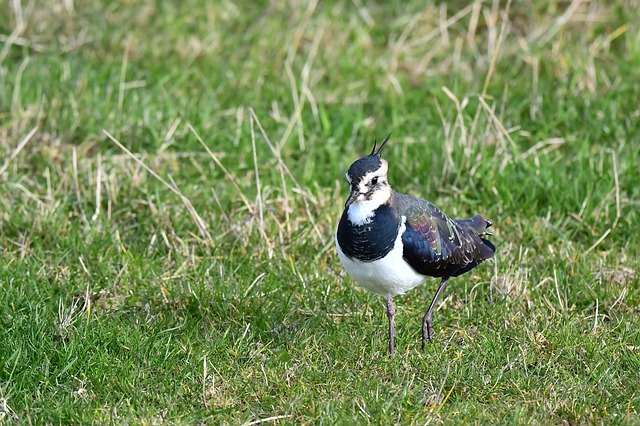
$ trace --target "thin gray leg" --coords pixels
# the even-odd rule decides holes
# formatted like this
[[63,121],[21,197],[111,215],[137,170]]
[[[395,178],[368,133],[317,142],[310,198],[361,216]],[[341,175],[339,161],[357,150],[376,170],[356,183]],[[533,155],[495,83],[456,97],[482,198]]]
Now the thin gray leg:
[[435,306],[437,300],[445,288],[447,284],[450,277],[444,277],[442,280],[422,321],[422,350],[424,350],[427,338],[432,343],[432,322],[433,310]]
[[394,355],[394,338],[395,336],[394,323],[395,307],[392,300],[391,295],[386,299],[387,305],[387,315],[389,322],[389,355],[392,356]]

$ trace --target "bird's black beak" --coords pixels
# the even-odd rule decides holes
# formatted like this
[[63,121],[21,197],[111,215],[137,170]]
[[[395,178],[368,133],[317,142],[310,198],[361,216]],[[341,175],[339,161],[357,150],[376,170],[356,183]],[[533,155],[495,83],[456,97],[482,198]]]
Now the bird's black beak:
[[356,190],[351,190],[351,192],[345,204],[345,208],[349,207],[357,198],[359,196],[359,192]]

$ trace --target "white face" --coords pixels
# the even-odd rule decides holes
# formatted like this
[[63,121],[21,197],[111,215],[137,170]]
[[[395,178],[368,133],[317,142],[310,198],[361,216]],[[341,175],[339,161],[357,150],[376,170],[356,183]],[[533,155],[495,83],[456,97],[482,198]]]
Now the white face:
[[387,179],[388,163],[382,159],[382,165],[378,170],[368,173],[361,179],[357,182],[353,182],[350,176],[347,174],[347,179],[350,183],[351,191],[349,207],[349,215],[352,222],[363,223],[373,215],[373,211],[390,200],[392,191]]

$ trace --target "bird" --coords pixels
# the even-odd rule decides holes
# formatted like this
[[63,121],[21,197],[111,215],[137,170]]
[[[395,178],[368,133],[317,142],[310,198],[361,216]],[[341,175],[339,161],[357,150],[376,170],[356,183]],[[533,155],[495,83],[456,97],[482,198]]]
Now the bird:
[[382,158],[382,150],[390,139],[390,133],[378,149],[375,141],[370,154],[362,157],[353,162],[345,174],[351,190],[335,234],[336,247],[340,261],[347,272],[359,285],[385,298],[389,329],[389,355],[394,356],[395,327],[394,323],[395,309],[393,297],[404,293],[422,284],[430,277],[441,278],[440,283],[422,320],[422,351],[427,341],[433,342],[433,312],[436,302],[451,278],[468,272],[484,261],[493,257],[496,249],[494,245],[487,237],[493,235],[486,230],[493,224],[479,215],[466,219],[451,219],[430,202],[413,196],[393,191],[388,180],[388,162]]

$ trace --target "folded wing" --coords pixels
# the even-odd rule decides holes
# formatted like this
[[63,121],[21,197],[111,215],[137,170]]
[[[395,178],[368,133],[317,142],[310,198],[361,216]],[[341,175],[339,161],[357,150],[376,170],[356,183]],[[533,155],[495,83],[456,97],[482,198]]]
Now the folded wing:
[[459,220],[452,220],[432,204],[426,201],[402,194],[395,194],[399,209],[401,214],[406,217],[406,230],[402,237],[404,248],[403,257],[416,271],[422,274],[436,277],[457,276],[470,270],[483,261],[493,257],[495,246],[487,238],[486,228],[492,224],[485,220],[479,215],[469,219]]

